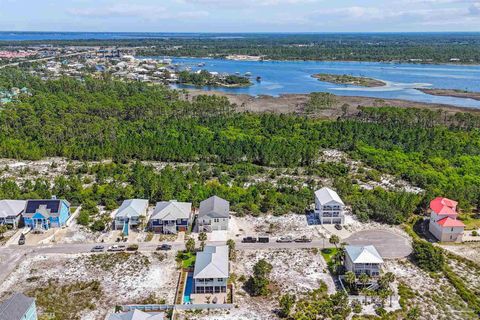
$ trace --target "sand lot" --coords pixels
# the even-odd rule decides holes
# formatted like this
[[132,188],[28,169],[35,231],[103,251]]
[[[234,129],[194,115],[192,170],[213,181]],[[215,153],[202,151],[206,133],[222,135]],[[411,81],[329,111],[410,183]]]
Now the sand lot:
[[[102,292],[102,297],[95,304],[94,310],[84,310],[79,315],[82,320],[103,320],[108,312],[113,309],[115,305],[138,303],[152,295],[159,299],[165,299],[167,303],[173,302],[178,275],[176,268],[176,264],[173,253],[165,254],[146,253],[126,254],[122,257],[114,254],[78,254],[66,255],[58,254],[34,256],[23,260],[17,268],[0,286],[0,297],[4,297],[15,291],[27,292],[36,288],[44,288],[50,279],[57,279],[59,285],[95,280],[99,281]],[[43,312],[41,306],[39,312]]]

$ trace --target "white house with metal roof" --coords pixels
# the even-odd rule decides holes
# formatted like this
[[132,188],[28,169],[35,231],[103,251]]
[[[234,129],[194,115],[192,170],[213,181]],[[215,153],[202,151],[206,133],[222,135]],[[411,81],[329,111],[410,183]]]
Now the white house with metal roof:
[[147,313],[136,309],[128,312],[118,313],[111,314],[108,318],[108,320],[164,320],[164,314],[162,313]]
[[[225,300],[229,275],[229,265],[228,246],[224,245],[218,246],[206,246],[203,251],[197,253],[196,258],[193,276],[193,293],[191,296],[191,300],[195,302],[200,298],[206,294],[210,295],[215,294]],[[224,303],[224,301],[218,301],[218,303]]]
[[149,222],[150,229],[157,233],[168,234],[175,234],[179,232],[187,231],[191,223],[192,211],[192,204],[187,202],[179,202],[175,200],[163,201],[157,203]]
[[10,225],[15,229],[18,225],[19,221],[24,210],[26,205],[26,200],[0,200],[0,225],[4,224]]
[[14,293],[12,296],[0,304],[0,320],[37,320],[37,313],[36,308],[35,299],[28,297],[21,293]]
[[379,276],[384,262],[382,258],[376,249],[373,245],[363,246],[357,246],[349,245],[345,247],[345,259],[344,264],[347,271],[353,272],[358,276],[364,273],[372,277],[376,277]]
[[140,216],[146,217],[149,201],[144,199],[127,199],[129,200],[124,200],[122,204],[115,214],[114,225],[115,230],[120,229],[124,230],[124,234],[128,234],[128,229],[138,226],[141,220]]
[[217,230],[228,230],[228,227],[230,215],[230,205],[228,201],[217,196],[213,196],[201,202],[197,219],[198,232],[211,232]]
[[345,204],[336,192],[328,187],[325,187],[315,191],[315,214],[321,224],[343,224],[345,219],[344,214],[345,208]]

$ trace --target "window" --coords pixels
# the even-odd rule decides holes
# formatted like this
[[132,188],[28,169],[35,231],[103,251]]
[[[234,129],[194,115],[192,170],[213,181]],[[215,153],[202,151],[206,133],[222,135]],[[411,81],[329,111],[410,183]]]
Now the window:
[[222,282],[223,280],[223,278],[219,278],[216,280]]

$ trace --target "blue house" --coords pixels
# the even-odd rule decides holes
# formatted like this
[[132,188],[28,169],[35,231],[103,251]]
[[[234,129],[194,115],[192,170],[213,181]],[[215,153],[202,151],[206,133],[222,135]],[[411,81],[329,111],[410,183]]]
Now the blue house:
[[28,200],[24,211],[23,216],[25,226],[32,228],[32,230],[47,230],[51,228],[62,227],[66,225],[66,222],[70,216],[70,205],[68,201],[61,199],[51,198],[53,199],[33,200]]
[[14,293],[11,297],[0,304],[0,320],[37,320],[36,304],[34,299],[26,296],[21,293]]

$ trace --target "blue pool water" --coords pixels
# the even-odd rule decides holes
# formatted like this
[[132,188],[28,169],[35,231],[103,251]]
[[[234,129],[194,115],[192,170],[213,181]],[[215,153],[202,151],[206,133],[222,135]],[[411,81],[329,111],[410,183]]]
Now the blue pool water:
[[[436,96],[425,94],[414,88],[433,88],[456,89],[475,91],[480,91],[480,65],[465,66],[461,65],[442,65],[374,62],[333,62],[311,61],[239,61],[203,58],[173,58],[173,62],[185,67],[189,67],[193,70],[204,69],[211,71],[244,74],[250,71],[254,85],[244,88],[202,88],[206,90],[212,90],[253,95],[268,95],[275,96],[292,93],[308,93],[317,91],[328,92],[339,95],[375,97],[382,99],[398,99],[421,102],[446,104],[465,107],[480,108],[480,101],[470,99]],[[375,78],[387,83],[385,87],[368,88],[333,84],[319,81],[310,76],[317,73],[346,74]],[[258,75],[262,78],[261,82],[254,81]],[[198,64],[206,64],[199,68]]]
[[185,288],[183,301],[185,305],[186,304],[191,302],[190,297],[191,294],[193,290],[193,274],[189,273],[187,277],[187,280]]

